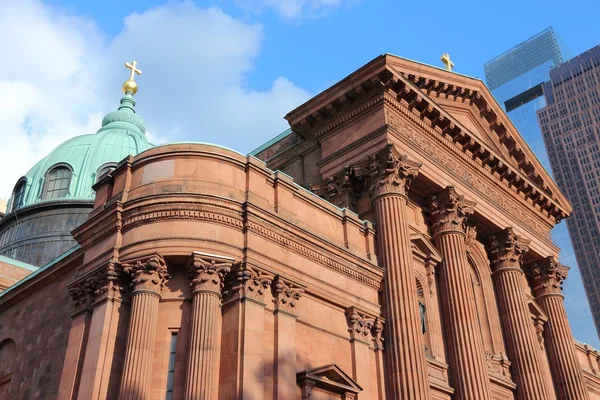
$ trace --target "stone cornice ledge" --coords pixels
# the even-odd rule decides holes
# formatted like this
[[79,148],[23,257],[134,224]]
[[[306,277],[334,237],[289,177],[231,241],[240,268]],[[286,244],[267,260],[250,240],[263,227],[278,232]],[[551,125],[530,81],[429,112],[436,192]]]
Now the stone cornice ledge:
[[[339,83],[337,98],[330,97],[329,101],[311,114],[307,113],[308,105],[304,105],[286,116],[293,130],[305,135],[316,132],[324,133],[320,127],[327,125],[332,128],[338,126],[331,121],[338,120],[344,122],[355,114],[354,107],[369,108],[369,104],[374,104],[378,102],[370,99],[374,97],[380,100],[381,92],[384,96],[393,96],[397,101],[406,103],[408,109],[417,111],[421,119],[427,118],[433,128],[439,128],[442,135],[451,137],[453,141],[462,147],[463,152],[469,151],[473,157],[479,159],[483,165],[487,165],[494,172],[498,173],[500,177],[548,213],[555,221],[559,221],[569,215],[571,209],[568,202],[564,208],[552,198],[548,187],[532,166],[527,172],[521,167],[517,170],[509,164],[501,161],[504,157],[470,132],[449,114],[435,103],[430,103],[426,95],[407,78],[384,64],[379,70],[371,70],[370,75],[359,81],[353,79],[354,85],[343,91]],[[323,102],[322,96],[327,91],[317,97]],[[358,71],[370,70],[365,67]],[[305,112],[300,113],[300,108]]]

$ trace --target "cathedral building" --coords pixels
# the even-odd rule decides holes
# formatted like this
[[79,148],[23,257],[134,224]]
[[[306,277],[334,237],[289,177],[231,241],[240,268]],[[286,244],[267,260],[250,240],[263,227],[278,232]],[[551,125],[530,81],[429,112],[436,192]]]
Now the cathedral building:
[[14,271],[14,283],[0,294],[0,399],[112,399],[379,400],[383,399],[532,400],[600,399],[600,353],[573,340],[560,289],[569,269],[557,262],[559,249],[550,240],[550,230],[573,209],[480,79],[453,73],[448,55],[445,70],[386,54],[378,57],[285,116],[291,128],[247,156],[213,144],[177,143],[154,147],[145,140],[143,123],[134,110],[136,64],[132,63],[119,110],[106,116],[98,134],[76,138],[60,146],[17,182],[6,216],[0,220],[0,271]]

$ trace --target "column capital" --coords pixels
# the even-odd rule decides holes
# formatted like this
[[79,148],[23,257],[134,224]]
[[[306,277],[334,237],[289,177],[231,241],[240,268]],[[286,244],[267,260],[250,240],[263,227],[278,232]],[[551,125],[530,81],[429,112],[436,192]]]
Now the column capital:
[[143,290],[155,292],[159,294],[164,287],[166,283],[171,277],[168,272],[166,263],[163,257],[157,253],[144,262],[138,260],[133,264],[122,264],[124,272],[130,276],[131,280],[131,286],[134,292]]
[[534,296],[537,297],[547,295],[562,295],[562,285],[568,274],[569,268],[561,265],[554,257],[550,256],[538,261],[530,264],[527,273],[529,279],[532,286]]
[[392,193],[406,196],[409,189],[410,181],[418,176],[418,171],[422,164],[408,159],[407,154],[399,154],[391,143],[384,150],[371,156],[368,167],[370,178],[370,185],[369,190],[372,197],[375,198],[381,195]]
[[193,253],[189,268],[189,272],[191,280],[192,293],[201,292],[212,292],[216,294],[220,297],[224,286],[224,279],[230,272],[234,264],[234,260],[228,257],[224,257],[201,253]]
[[90,309],[94,303],[108,298],[112,299],[121,297],[125,289],[122,278],[123,272],[121,266],[110,260],[106,265],[96,270],[89,275],[69,285],[69,293],[71,300],[71,310],[73,315]]
[[466,200],[464,196],[457,193],[453,186],[448,186],[438,194],[432,197],[430,201],[431,227],[434,235],[445,232],[459,232],[464,234],[466,229],[465,224],[467,217],[473,214],[476,202],[468,200]]
[[346,166],[341,175],[337,174],[333,176],[328,177],[324,182],[310,186],[312,192],[340,208],[345,208],[354,210],[357,201],[363,191],[364,183],[362,176],[362,169]]
[[231,296],[236,296],[240,299],[249,298],[264,303],[264,295],[269,288],[275,276],[250,266],[246,263],[239,263],[234,266],[232,271],[229,275],[230,279],[228,283],[228,291]]
[[296,304],[300,299],[305,290],[302,286],[294,283],[281,277],[280,275],[276,275],[273,280],[271,286],[275,311],[282,311],[294,315],[293,311],[295,310]]
[[507,269],[517,269],[521,270],[521,263],[523,255],[529,250],[529,240],[522,238],[519,235],[515,234],[513,229],[510,227],[505,229],[501,232],[490,237],[489,248],[490,258],[492,269],[495,272]]
[[371,339],[373,326],[375,324],[376,318],[368,315],[354,307],[348,307],[345,312],[347,322],[351,340],[360,340],[368,345]]

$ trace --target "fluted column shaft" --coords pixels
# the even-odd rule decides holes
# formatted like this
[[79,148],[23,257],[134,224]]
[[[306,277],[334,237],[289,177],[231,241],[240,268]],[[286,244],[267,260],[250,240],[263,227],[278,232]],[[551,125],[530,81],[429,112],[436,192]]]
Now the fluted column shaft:
[[378,246],[378,259],[384,270],[384,310],[386,321],[386,348],[384,352],[386,364],[386,399],[430,399],[427,362],[425,358],[424,343],[421,327],[416,289],[416,280],[413,265],[412,252],[407,215],[407,190],[411,179],[417,176],[419,164],[409,160],[406,155],[398,155],[393,146],[389,145],[382,153],[373,156],[369,168],[371,179],[370,189],[376,216],[376,231]]
[[562,283],[567,275],[568,269],[558,264],[553,258],[550,257],[532,266],[532,284],[537,303],[547,315],[548,319],[544,332],[546,347],[552,376],[558,400],[588,400],[589,396],[584,379],[581,367],[576,356],[572,333],[568,322],[564,304],[564,297],[561,292]]
[[150,397],[151,380],[156,329],[161,290],[170,277],[167,272],[167,267],[163,258],[159,255],[155,255],[145,263],[139,261],[134,265],[124,265],[123,270],[132,277],[132,287],[130,317],[126,348],[126,352],[120,388],[119,400],[144,400]]
[[185,400],[217,400],[219,395],[218,390],[220,351],[221,309],[221,292],[224,276],[230,272],[233,260],[211,256],[204,256],[200,254],[194,254],[190,267],[191,285],[193,289],[192,300],[192,306],[191,329],[185,389]]
[[513,232],[511,228],[507,228],[500,234],[492,238],[490,246],[490,253],[492,260],[493,276],[501,320],[512,370],[513,379],[517,385],[516,400],[544,400],[548,399],[547,385],[544,379],[541,356],[526,297],[522,287],[523,273],[521,266],[522,255],[528,251],[528,243]]
[[455,398],[478,400],[491,399],[490,385],[485,360],[483,341],[473,292],[465,242],[465,219],[472,214],[475,203],[466,200],[450,186],[432,199],[431,204],[433,239],[442,256],[442,264],[439,271],[439,281],[448,342],[449,371],[455,392]]
[[385,289],[385,313],[387,334],[385,354],[387,370],[386,379],[386,387],[387,399],[429,399],[428,375],[419,315],[411,248],[406,212],[406,197],[395,195],[383,195],[374,202],[377,218],[377,233],[379,248],[379,258],[384,269]]
[[221,314],[220,309],[221,298],[218,293],[204,292],[195,292],[193,296],[190,346],[189,350],[185,394],[186,399],[218,399],[217,385],[219,370],[219,347]]
[[149,398],[154,345],[160,297],[159,293],[148,291],[133,291],[132,296],[132,302],[124,368],[122,378],[120,399],[124,400],[145,399]]

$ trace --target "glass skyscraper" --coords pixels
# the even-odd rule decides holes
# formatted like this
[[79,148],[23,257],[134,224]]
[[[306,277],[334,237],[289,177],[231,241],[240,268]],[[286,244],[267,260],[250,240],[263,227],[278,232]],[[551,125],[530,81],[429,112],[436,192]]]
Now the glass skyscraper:
[[[542,84],[550,79],[550,70],[570,58],[570,51],[550,27],[501,54],[484,64],[486,82],[499,104],[503,107],[514,124],[547,171],[552,175],[549,160],[536,112],[546,106]],[[561,222],[552,232],[554,243],[561,248],[560,262],[572,268],[564,285],[565,305],[575,339],[598,348],[600,344],[584,289],[581,277],[565,222]]]

